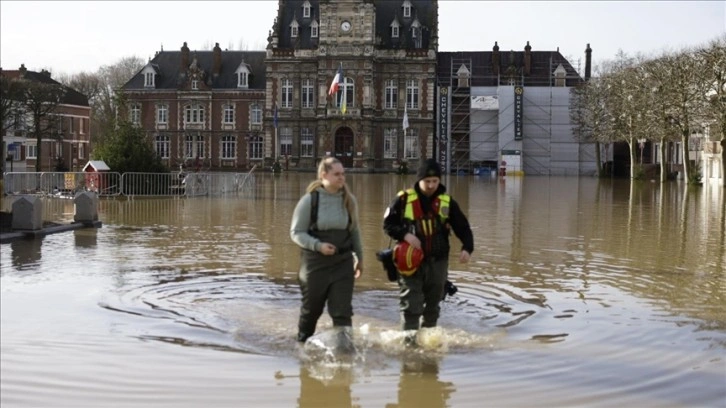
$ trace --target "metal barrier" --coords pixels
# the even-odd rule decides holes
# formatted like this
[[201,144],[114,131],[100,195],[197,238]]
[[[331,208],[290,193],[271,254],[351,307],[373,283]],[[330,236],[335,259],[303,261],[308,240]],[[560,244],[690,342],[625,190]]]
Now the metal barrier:
[[256,166],[247,173],[148,173],[132,172],[123,174],[112,172],[12,172],[4,174],[4,188],[6,193],[11,195],[24,194],[32,194],[73,198],[78,191],[94,191],[100,196],[197,196],[220,195],[249,191],[254,188],[255,180],[253,173]]

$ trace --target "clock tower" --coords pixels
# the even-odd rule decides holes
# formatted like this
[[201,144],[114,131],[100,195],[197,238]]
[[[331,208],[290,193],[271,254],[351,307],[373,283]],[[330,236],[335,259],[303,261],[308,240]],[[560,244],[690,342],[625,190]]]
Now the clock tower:
[[[278,15],[269,36],[265,61],[267,98],[265,113],[266,133],[265,150],[271,163],[283,159],[298,168],[313,169],[318,160],[329,155],[339,158],[347,168],[371,171],[396,168],[404,160],[410,163],[433,156],[434,114],[434,93],[437,39],[437,0],[279,0]],[[336,88],[330,86],[338,71],[342,73]],[[410,120],[406,132],[402,127],[404,112]],[[278,125],[274,128],[275,111]]]

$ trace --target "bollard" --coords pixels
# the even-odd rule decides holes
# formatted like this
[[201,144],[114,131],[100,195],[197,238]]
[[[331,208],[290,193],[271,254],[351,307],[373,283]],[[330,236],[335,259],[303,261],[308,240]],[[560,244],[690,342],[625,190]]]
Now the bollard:
[[30,195],[22,195],[13,202],[12,207],[12,229],[19,230],[40,230],[43,226],[43,205],[41,200],[39,197]]
[[98,197],[95,192],[87,191],[81,191],[83,192],[78,192],[74,198],[74,221],[76,222],[91,223],[98,220]]

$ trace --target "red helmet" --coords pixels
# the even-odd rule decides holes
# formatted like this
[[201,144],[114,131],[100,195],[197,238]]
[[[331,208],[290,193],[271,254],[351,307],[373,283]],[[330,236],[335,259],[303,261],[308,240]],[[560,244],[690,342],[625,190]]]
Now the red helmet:
[[403,241],[394,246],[393,256],[396,267],[401,275],[408,277],[414,274],[424,259],[424,254],[421,249],[413,247],[407,241]]

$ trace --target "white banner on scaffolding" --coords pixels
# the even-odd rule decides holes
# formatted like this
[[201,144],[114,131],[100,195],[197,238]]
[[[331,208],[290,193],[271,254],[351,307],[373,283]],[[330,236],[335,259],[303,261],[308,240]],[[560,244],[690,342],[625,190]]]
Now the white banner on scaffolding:
[[490,95],[488,96],[471,96],[471,110],[499,110],[499,104],[498,95]]

